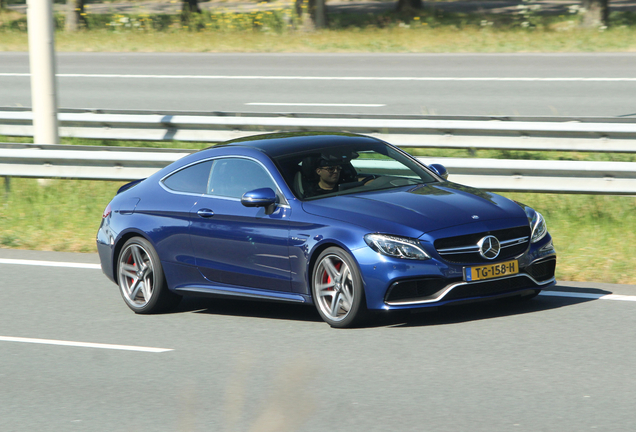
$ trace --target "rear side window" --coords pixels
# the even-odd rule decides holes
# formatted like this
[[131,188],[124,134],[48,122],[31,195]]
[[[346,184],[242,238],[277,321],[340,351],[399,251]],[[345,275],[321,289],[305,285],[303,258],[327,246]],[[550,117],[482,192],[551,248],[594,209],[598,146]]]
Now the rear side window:
[[276,192],[278,191],[276,184],[266,170],[259,164],[251,160],[240,158],[225,158],[216,160],[210,176],[208,194],[212,195],[236,198],[241,198],[244,193],[259,188],[270,188]]
[[211,168],[213,164],[212,160],[211,160],[193,165],[178,171],[163,180],[165,186],[174,191],[198,194],[207,194]]

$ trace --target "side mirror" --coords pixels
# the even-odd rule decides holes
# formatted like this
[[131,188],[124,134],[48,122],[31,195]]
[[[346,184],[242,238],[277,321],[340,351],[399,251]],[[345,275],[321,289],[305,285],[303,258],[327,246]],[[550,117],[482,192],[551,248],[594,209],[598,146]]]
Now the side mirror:
[[[278,202],[278,198],[275,192],[270,188],[261,188],[246,192],[242,197],[241,200],[242,205],[249,207],[266,207],[266,212],[274,207]],[[268,212],[269,215],[272,212]]]
[[430,169],[445,180],[447,180],[449,174],[447,170],[443,165],[439,164],[433,164],[429,165]]

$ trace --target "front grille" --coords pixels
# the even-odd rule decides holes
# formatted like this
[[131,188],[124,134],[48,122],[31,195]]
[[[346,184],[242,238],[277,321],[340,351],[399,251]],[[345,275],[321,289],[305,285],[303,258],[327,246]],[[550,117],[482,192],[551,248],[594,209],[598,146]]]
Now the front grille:
[[[512,258],[524,252],[528,247],[531,231],[529,225],[512,228],[478,233],[435,240],[434,245],[441,257],[447,262],[460,264],[467,263],[478,263],[491,262],[480,255],[478,250],[477,243],[484,237],[490,235],[495,236],[503,246],[497,259],[498,261]],[[462,253],[451,250],[460,248],[471,248],[473,249]],[[519,240],[506,247],[504,242],[513,240],[518,238]]]
[[385,301],[390,303],[391,302],[411,300],[426,300],[430,298],[434,298],[436,293],[443,289],[449,284],[459,281],[439,278],[426,278],[423,279],[398,281],[392,284],[389,289],[386,296]]
[[456,300],[501,294],[525,289],[526,288],[533,288],[537,286],[536,284],[526,277],[516,277],[476,283],[471,283],[456,287],[443,298],[443,300]]
[[555,274],[556,262],[556,258],[551,258],[546,260],[537,262],[525,268],[525,272],[538,281],[542,281],[547,280],[553,278]]

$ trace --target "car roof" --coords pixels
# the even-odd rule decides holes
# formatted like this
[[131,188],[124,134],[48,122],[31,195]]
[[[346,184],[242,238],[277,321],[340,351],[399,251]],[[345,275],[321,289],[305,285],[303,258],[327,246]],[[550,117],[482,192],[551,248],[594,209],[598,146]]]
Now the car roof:
[[288,133],[276,133],[253,136],[232,140],[215,147],[238,146],[255,148],[265,153],[272,158],[301,153],[305,153],[314,149],[321,149],[345,145],[369,143],[380,143],[381,141],[371,137],[347,133],[327,132],[292,132]]

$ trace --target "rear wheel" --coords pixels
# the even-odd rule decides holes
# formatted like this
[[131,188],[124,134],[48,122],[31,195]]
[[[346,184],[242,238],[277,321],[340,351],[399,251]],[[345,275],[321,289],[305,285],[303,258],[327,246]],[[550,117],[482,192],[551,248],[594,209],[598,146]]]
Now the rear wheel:
[[181,297],[169,291],[158,255],[150,242],[140,237],[135,237],[128,240],[124,245],[119,255],[118,262],[118,279],[121,295],[130,309],[139,314],[150,314],[164,311],[178,304]]
[[312,292],[317,309],[323,320],[333,327],[341,328],[350,327],[360,323],[364,318],[367,312],[362,281],[359,270],[355,262],[347,252],[337,247],[330,247],[321,253],[316,262],[313,273],[312,282]]

